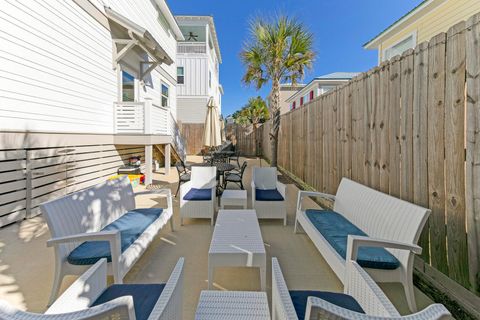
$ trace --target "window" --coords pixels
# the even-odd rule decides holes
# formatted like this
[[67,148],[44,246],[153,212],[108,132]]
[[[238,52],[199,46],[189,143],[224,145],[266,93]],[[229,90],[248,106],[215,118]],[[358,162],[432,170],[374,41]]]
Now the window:
[[122,101],[126,102],[135,101],[135,77],[131,75],[131,74],[127,72],[122,70],[122,84],[121,88],[122,92]]
[[411,48],[414,48],[416,39],[415,34],[411,34],[411,35],[392,46],[384,50],[383,56],[383,60],[388,60],[397,55],[401,54],[405,51]]
[[314,99],[314,91],[313,90],[311,91],[310,92],[309,96],[310,94],[310,99],[309,97],[310,101]]
[[304,97],[301,97],[300,100],[300,106],[303,106],[304,102]]
[[184,67],[177,67],[177,83],[180,84],[184,84]]
[[296,107],[296,102],[295,100],[292,104],[292,109],[295,109]]
[[161,105],[164,107],[168,107],[169,105],[169,87],[166,85],[162,83],[161,88]]
[[209,71],[209,86],[211,89],[212,76],[211,71]]

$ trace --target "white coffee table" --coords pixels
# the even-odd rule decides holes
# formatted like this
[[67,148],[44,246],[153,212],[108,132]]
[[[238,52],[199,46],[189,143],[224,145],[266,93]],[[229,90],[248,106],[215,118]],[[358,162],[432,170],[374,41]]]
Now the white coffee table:
[[195,320],[229,319],[230,320],[271,320],[270,316],[267,296],[265,292],[225,291],[202,291],[199,300],[195,316]]
[[245,190],[233,190],[227,189],[223,191],[221,198],[221,208],[224,209],[226,205],[227,206],[240,206],[244,208],[242,209],[247,209],[247,191]]
[[265,292],[266,284],[266,253],[257,217],[255,210],[219,210],[212,238],[208,255],[208,289],[212,287],[214,267],[258,267],[260,271],[261,290]]

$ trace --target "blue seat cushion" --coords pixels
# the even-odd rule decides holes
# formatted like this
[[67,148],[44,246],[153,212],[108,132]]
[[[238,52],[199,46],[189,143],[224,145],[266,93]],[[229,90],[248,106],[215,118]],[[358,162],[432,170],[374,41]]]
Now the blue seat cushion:
[[[116,220],[104,227],[101,231],[106,231],[119,230],[121,241],[121,252],[123,252],[160,216],[163,210],[162,208],[147,208],[143,209],[136,209],[128,212]],[[67,258],[68,262],[75,265],[90,265],[95,263],[102,258],[107,258],[108,262],[111,262],[112,258],[111,259],[110,245],[108,241],[86,241],[72,251]]]
[[255,189],[255,197],[256,201],[284,201],[283,197],[277,189]]
[[307,299],[311,296],[319,298],[343,308],[360,313],[365,313],[364,311],[357,301],[352,297],[348,295],[340,293],[327,292],[319,291],[289,291],[292,300],[298,319],[305,319],[306,308],[307,304]]
[[[327,210],[323,210],[307,209],[306,215],[315,227],[336,251],[341,256],[346,260],[347,242],[348,235],[369,236],[339,213]],[[364,268],[383,269],[388,269],[390,270],[398,268],[400,265],[399,261],[389,252],[383,248],[369,247],[360,247],[358,252],[357,259],[358,264]]]
[[150,315],[166,284],[119,284],[117,285],[112,285],[105,290],[91,306],[97,306],[123,296],[132,296],[134,303],[135,315],[137,320],[146,320]]
[[211,196],[212,190],[210,189],[201,189],[191,188],[183,198],[184,200],[195,201],[206,201],[211,200]]

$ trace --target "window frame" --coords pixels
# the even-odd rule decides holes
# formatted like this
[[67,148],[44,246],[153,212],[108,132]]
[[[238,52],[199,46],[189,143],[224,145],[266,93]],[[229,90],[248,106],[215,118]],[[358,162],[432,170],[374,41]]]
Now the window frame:
[[[139,96],[139,89],[138,91],[139,86],[138,73],[133,70],[132,68],[128,67],[123,64],[118,64],[118,79],[117,83],[118,87],[118,101],[121,102],[138,102]],[[133,77],[133,85],[134,83],[133,92],[134,97],[133,101],[124,101],[123,96],[123,74],[124,72],[129,74],[129,75]]]
[[[185,83],[185,67],[183,66],[177,66],[177,84],[182,85],[186,84]],[[182,73],[183,74],[179,75],[179,69],[183,70],[182,71]],[[179,81],[179,77],[182,77],[182,82]]]
[[[169,108],[170,106],[170,86],[166,83],[162,81],[161,83],[160,90],[161,88],[160,93],[161,96],[160,101],[160,105],[165,108]],[[167,95],[165,96],[163,92],[163,87],[167,88]],[[166,107],[163,103],[164,99],[166,99]]]
[[[382,50],[382,61],[387,61],[386,55],[387,51],[398,45],[404,41],[411,37],[413,42],[413,47],[414,49],[417,43],[417,31],[415,30],[407,35],[386,48]],[[397,54],[396,54],[387,59],[389,60]]]

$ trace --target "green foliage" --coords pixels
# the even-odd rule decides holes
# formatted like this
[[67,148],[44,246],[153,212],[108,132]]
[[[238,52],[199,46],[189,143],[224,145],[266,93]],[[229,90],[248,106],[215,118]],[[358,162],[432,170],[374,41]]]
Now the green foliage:
[[241,59],[247,69],[242,80],[247,84],[254,84],[258,90],[270,81],[279,81],[295,83],[303,77],[306,68],[311,69],[315,54],[312,49],[313,43],[313,35],[308,31],[304,25],[295,19],[284,16],[281,16],[273,21],[266,21],[263,19],[257,19],[252,22],[250,26],[250,37],[241,53]]
[[242,109],[235,112],[233,116],[235,123],[243,126],[252,125],[256,128],[260,124],[264,122],[269,119],[269,112],[265,101],[259,96],[250,98],[247,103]]

